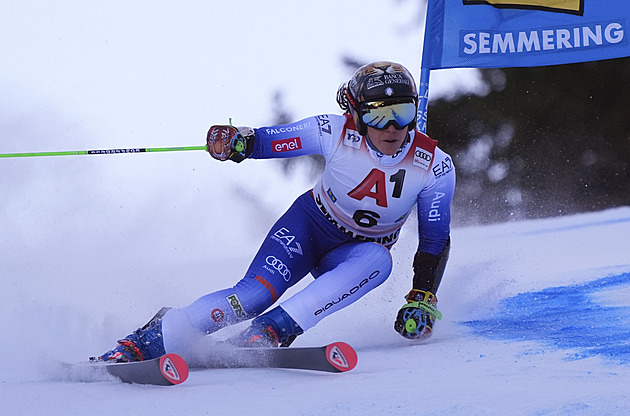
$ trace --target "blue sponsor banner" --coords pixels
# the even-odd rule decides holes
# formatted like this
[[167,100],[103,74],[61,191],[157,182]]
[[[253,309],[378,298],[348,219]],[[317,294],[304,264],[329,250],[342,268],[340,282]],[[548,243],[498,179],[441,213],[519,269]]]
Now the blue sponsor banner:
[[630,56],[630,45],[628,41],[630,18],[630,0],[428,0],[427,18],[424,41],[419,96],[418,123],[422,131],[426,126],[426,107],[428,99],[429,70],[449,68],[491,68],[543,66],[610,59]]
[[628,40],[628,32],[630,20],[630,0],[526,0],[519,1],[495,0],[482,1],[468,0],[429,0],[422,66],[431,69],[464,67],[481,68],[541,66],[610,59],[630,56],[630,46]]

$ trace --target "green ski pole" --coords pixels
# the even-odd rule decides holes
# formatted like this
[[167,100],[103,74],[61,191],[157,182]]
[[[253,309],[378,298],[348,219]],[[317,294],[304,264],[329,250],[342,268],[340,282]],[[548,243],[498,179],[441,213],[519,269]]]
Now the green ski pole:
[[0,153],[0,158],[31,157],[54,156],[88,155],[117,154],[140,153],[158,152],[181,151],[206,150],[206,146],[186,146],[184,147],[172,147],[150,148],[138,148],[116,149],[83,150],[81,151],[59,151],[39,152],[17,153]]

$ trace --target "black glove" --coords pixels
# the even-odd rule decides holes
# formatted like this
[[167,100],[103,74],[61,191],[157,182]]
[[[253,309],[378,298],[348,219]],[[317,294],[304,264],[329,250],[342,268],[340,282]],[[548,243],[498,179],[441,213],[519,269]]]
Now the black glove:
[[436,319],[442,319],[442,315],[435,306],[437,303],[437,299],[435,295],[428,291],[412,289],[406,297],[408,303],[402,306],[398,313],[394,326],[394,329],[404,337],[410,339],[424,339],[431,336],[434,323]]

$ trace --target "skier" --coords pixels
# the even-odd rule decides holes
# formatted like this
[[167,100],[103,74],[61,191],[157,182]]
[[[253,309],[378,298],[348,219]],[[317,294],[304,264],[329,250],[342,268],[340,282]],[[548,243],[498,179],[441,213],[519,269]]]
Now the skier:
[[[400,228],[417,205],[419,245],[414,257],[412,287],[395,319],[394,328],[405,338],[424,339],[430,336],[436,319],[440,318],[436,295],[448,259],[450,243],[450,207],[455,185],[455,173],[452,159],[436,146],[436,142],[415,129],[418,95],[412,75],[402,65],[391,62],[375,62],[362,67],[337,91],[337,100],[345,115],[326,114],[310,117],[294,123],[254,129],[248,127],[212,126],[207,135],[207,150],[215,160],[241,162],[245,159],[283,158],[311,154],[324,155],[326,168],[314,187],[301,195],[269,231],[243,278],[233,287],[205,295],[184,308],[164,308],[146,325],[119,341],[117,346],[97,359],[112,362],[139,361],[158,357],[168,352],[183,352],[198,338],[232,324],[254,318],[249,327],[227,341],[237,346],[258,347],[288,346],[295,338],[328,316],[353,303],[386,280],[392,269],[391,246],[398,240]],[[309,273],[316,279],[298,293],[266,312],[286,291]]]

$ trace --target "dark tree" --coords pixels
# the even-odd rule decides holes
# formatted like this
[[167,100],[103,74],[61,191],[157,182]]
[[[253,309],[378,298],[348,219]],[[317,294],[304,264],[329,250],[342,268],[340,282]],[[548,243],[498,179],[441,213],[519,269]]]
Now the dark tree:
[[630,78],[630,58],[576,64],[544,67],[481,70],[490,91],[486,96],[466,95],[449,101],[445,99],[430,102],[428,116],[428,134],[439,141],[442,148],[451,153],[458,168],[458,183],[455,205],[459,223],[504,221],[513,218],[532,218],[595,210],[630,204],[630,86],[626,81]]

